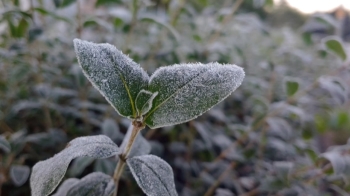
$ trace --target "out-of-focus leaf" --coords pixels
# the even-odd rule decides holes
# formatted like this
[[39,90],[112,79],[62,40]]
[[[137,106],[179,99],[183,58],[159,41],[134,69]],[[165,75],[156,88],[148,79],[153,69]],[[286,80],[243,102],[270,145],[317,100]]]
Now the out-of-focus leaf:
[[175,188],[173,173],[172,169],[169,164],[160,158],[156,156],[152,155],[144,155],[127,159],[127,163],[137,183],[146,195],[150,196],[163,195],[176,196],[178,195]]
[[29,25],[28,21],[24,18],[22,18],[19,22],[19,23],[17,27],[17,36],[20,37],[25,37],[26,34],[28,29]]
[[78,0],[62,0],[62,1],[59,6],[62,8],[66,7],[76,2]]
[[268,117],[266,121],[268,123],[269,127],[268,135],[278,137],[286,141],[288,141],[293,135],[292,127],[290,125],[287,121],[281,118],[277,117]]
[[[338,175],[350,175],[350,155],[345,152],[343,152],[340,150],[330,150],[320,155],[320,158],[322,158],[326,159],[331,163],[334,173]],[[349,150],[350,148],[346,149]]]
[[28,166],[18,165],[12,165],[10,169],[10,176],[12,180],[16,186],[22,186],[27,180],[29,176],[30,172],[30,168]]
[[37,7],[33,9],[41,14],[50,16],[58,20],[60,20],[70,23],[72,22],[67,18],[60,16],[54,13],[44,9],[40,7]]
[[115,121],[112,119],[108,118],[104,120],[101,127],[102,131],[102,135],[103,134],[109,137],[114,141],[115,141],[122,138],[120,137],[123,137],[123,135],[120,131],[119,127]]
[[2,149],[5,153],[9,153],[11,151],[11,147],[9,143],[5,138],[6,137],[0,136],[0,149]]
[[285,81],[285,90],[288,97],[291,97],[292,96],[298,91],[299,87],[299,82],[296,80],[292,78],[286,78]]
[[120,0],[97,0],[95,4],[95,7],[107,5],[115,3],[118,3],[116,4],[120,3]]
[[159,17],[150,15],[143,15],[145,16],[141,16],[140,15],[139,20],[144,21],[153,22],[165,27],[166,28],[169,30],[176,40],[177,41],[181,40],[180,39],[180,36],[178,32],[169,24],[161,20],[160,19]]
[[87,156],[95,158],[105,158],[110,157],[119,153],[119,149],[115,143],[109,138],[106,136],[100,135],[98,136],[90,136],[77,138],[71,141],[64,150],[57,154],[53,157],[44,161],[41,161],[34,165],[32,173],[30,180],[32,195],[42,196],[46,196],[52,193],[62,179],[68,167],[71,160],[78,157]]
[[74,176],[75,177],[81,175],[85,168],[89,166],[94,160],[94,158],[90,157],[79,157],[75,159],[71,165],[70,169],[69,167],[69,172],[68,172],[70,176]]
[[133,157],[148,154],[151,150],[151,146],[149,142],[140,134],[139,133],[135,141],[129,154],[129,157]]
[[318,81],[321,88],[322,88],[328,91],[337,104],[342,104],[346,102],[349,99],[347,95],[348,91],[347,85],[341,80],[341,78],[322,76],[324,77],[320,77]]
[[340,57],[343,61],[347,59],[347,55],[343,44],[337,37],[332,36],[330,37],[325,38],[324,43],[326,47],[329,51],[331,51]]
[[115,160],[109,159],[99,159],[95,161],[94,167],[94,171],[96,171],[111,175],[113,175],[113,173],[117,163]]
[[86,176],[79,181],[79,182],[75,183],[73,187],[68,191],[67,196],[85,196],[89,195],[94,196],[111,196],[115,188],[114,182],[111,176],[104,174],[100,172],[95,172]]

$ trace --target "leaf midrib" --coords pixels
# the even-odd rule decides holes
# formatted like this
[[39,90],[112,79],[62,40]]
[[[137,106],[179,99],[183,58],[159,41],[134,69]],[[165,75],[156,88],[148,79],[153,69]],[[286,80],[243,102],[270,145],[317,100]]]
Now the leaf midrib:
[[204,71],[199,73],[193,78],[188,82],[181,87],[179,88],[172,94],[163,101],[147,114],[147,115],[144,119],[145,122],[147,118],[153,113],[161,106],[164,104],[171,98],[184,88],[188,85],[194,81],[192,80],[194,80],[201,76],[200,75],[205,73],[209,71],[211,69],[206,69],[208,70],[204,70]]
[[[133,100],[126,82],[125,79],[122,74],[122,70],[120,70],[118,66],[111,66],[116,70],[120,77],[127,92],[130,102],[132,109],[132,113],[133,117],[136,117],[136,112],[134,104],[134,100]],[[113,65],[117,65],[113,57],[110,56],[111,62],[112,60]]]
[[168,188],[165,183],[161,180],[161,178],[153,168],[149,166],[146,162],[140,159],[134,159],[134,161],[138,161],[142,163],[143,164],[153,172],[155,176],[157,176],[158,179],[165,188],[169,196],[171,196],[170,192]]

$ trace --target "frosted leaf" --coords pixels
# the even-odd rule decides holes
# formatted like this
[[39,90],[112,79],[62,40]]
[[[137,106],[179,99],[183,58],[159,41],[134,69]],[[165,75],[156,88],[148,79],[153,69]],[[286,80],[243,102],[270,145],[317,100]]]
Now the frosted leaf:
[[79,182],[79,179],[75,178],[70,178],[66,180],[65,180],[60,186],[55,194],[51,195],[54,196],[67,196],[68,191],[73,187],[75,186],[75,184]]
[[228,64],[224,65],[217,63],[202,64],[198,63],[196,64],[181,64],[159,68],[150,78],[148,90],[152,92],[158,92],[158,96],[154,99],[152,108],[145,118],[145,122],[149,127],[154,128],[173,125],[185,122],[194,119],[208,110],[231,94],[242,82],[245,75],[243,69],[235,65]]
[[147,196],[176,196],[178,195],[175,188],[173,173],[172,169],[169,164],[160,158],[156,156],[152,155],[144,155],[127,159],[127,163],[136,181],[139,186]]
[[78,39],[74,39],[74,44],[79,64],[82,68],[85,75],[90,81],[116,110],[121,115],[127,117],[136,117],[136,109],[134,104],[137,95],[141,89],[146,89],[148,84],[149,76],[141,67],[113,46],[109,44],[96,44]]
[[84,177],[77,183],[68,191],[67,196],[110,196],[113,192],[115,189],[114,181],[113,180],[110,176],[100,172],[94,172]]
[[2,149],[5,153],[9,153],[11,151],[11,147],[8,141],[2,136],[0,136],[0,149]]
[[151,108],[152,107],[152,103],[155,97],[157,96],[158,92],[154,92],[154,93],[144,90],[141,90],[137,96],[136,99],[135,103],[137,111],[139,116],[146,114]]
[[10,176],[12,180],[16,186],[22,186],[27,180],[29,176],[30,172],[30,168],[28,166],[16,165],[12,165],[10,169]]
[[110,157],[119,153],[119,149],[115,143],[109,138],[103,135],[95,136],[80,137],[75,139],[70,142],[64,150],[57,154],[53,157],[44,161],[41,161],[34,165],[31,176],[30,180],[31,188],[32,195],[39,196],[44,196],[48,195],[52,193],[64,176],[70,163],[72,159],[79,157],[88,156],[94,158],[105,158]]

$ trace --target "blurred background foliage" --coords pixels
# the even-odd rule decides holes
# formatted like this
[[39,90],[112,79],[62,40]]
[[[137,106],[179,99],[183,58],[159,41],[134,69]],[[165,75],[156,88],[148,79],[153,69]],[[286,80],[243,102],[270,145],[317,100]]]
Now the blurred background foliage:
[[[142,132],[152,153],[165,159],[173,167],[177,191],[180,196],[221,196],[288,195],[349,196],[350,186],[350,77],[349,61],[350,21],[349,13],[341,7],[333,12],[310,15],[304,15],[291,8],[284,2],[276,4],[271,0],[126,0],[1,0],[0,5],[0,145],[1,152],[0,179],[1,194],[8,196],[30,195],[28,177],[32,166],[40,160],[46,159],[63,149],[68,141],[79,136],[107,134],[119,145],[130,122],[116,113],[86,79],[78,66],[72,44],[73,37],[96,42],[109,42],[127,54],[151,74],[158,67],[177,63],[196,62],[211,62],[230,63],[245,67],[246,77],[242,86],[223,102],[196,120],[180,125],[154,130],[147,129]],[[98,160],[81,158],[73,161],[66,176],[80,178],[93,171],[99,171],[112,174],[116,163],[114,159]],[[119,195],[143,195],[127,169],[122,180]]]

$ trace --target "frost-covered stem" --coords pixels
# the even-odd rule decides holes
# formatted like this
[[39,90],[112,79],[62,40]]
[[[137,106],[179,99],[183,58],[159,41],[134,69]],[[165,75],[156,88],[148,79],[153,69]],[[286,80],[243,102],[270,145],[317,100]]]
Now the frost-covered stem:
[[121,146],[122,147],[121,151],[123,152],[119,155],[119,160],[114,172],[113,178],[115,183],[115,190],[113,196],[117,196],[119,182],[120,178],[125,166],[126,162],[126,160],[132,148],[132,146],[137,137],[138,133],[146,126],[144,124],[138,121],[133,121],[130,129],[131,133],[129,134],[131,134],[129,138],[127,138],[128,140],[126,144]]

